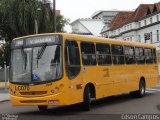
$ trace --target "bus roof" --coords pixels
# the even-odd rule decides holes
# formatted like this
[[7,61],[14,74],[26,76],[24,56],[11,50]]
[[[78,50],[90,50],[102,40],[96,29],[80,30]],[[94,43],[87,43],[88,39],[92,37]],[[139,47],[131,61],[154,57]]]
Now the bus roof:
[[60,35],[64,36],[64,37],[69,39],[81,41],[91,42],[95,41],[93,42],[102,43],[117,44],[129,45],[145,47],[153,47],[155,48],[156,46],[152,44],[144,43],[135,42],[120,40],[108,38],[99,37],[84,35],[73,34],[63,33],[46,33],[42,34],[37,34],[31,35],[20,37],[14,39],[12,40],[16,40],[26,38],[38,36],[54,35]]

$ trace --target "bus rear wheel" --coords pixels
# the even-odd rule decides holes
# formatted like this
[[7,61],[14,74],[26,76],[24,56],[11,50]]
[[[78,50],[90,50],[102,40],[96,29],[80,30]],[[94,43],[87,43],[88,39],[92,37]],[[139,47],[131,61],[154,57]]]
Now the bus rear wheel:
[[140,90],[129,93],[134,97],[136,97],[140,98],[145,96],[146,86],[145,85],[145,81],[142,79],[141,78],[139,85],[139,89]]
[[86,87],[84,91],[84,96],[83,101],[82,105],[83,103],[83,110],[88,111],[90,110],[91,101],[91,97],[90,88],[88,87]]
[[43,105],[39,105],[41,106],[38,106],[39,111],[46,111],[47,110],[47,106]]

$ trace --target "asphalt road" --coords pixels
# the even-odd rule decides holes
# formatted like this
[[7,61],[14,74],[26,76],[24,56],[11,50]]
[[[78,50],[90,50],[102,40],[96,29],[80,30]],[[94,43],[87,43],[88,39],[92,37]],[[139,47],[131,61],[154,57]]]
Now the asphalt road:
[[41,120],[45,119],[46,120],[50,119],[55,120],[53,119],[62,120],[86,120],[95,120],[100,119],[105,120],[109,119],[110,120],[116,120],[121,119],[122,115],[125,114],[160,114],[160,85],[156,88],[147,90],[147,93],[145,97],[141,98],[133,98],[128,95],[128,94],[111,97],[103,98],[105,99],[97,100],[92,102],[92,107],[91,111],[83,111],[81,110],[79,105],[66,106],[62,107],[51,107],[45,112],[40,112],[36,106],[26,107],[12,107],[10,103],[11,102],[8,102],[0,103],[0,114],[4,114],[3,115],[7,114],[18,115],[18,120],[32,120],[36,119]]

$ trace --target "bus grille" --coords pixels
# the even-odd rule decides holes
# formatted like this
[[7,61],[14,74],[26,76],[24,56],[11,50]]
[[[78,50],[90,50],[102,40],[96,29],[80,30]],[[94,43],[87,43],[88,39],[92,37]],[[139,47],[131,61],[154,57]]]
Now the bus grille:
[[19,102],[23,103],[46,103],[48,101],[44,100],[24,100]]
[[47,91],[32,91],[28,92],[20,92],[21,95],[42,95],[47,94]]

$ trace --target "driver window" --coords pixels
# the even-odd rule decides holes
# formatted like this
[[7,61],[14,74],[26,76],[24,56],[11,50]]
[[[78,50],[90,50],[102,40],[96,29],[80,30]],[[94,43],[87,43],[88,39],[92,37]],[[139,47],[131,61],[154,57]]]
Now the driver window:
[[69,79],[72,79],[78,75],[80,71],[80,59],[79,50],[77,42],[72,40],[73,41],[67,40],[66,39],[65,46],[65,55],[66,69],[67,75]]

